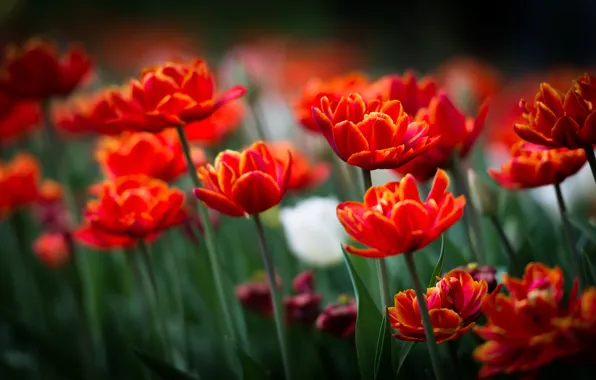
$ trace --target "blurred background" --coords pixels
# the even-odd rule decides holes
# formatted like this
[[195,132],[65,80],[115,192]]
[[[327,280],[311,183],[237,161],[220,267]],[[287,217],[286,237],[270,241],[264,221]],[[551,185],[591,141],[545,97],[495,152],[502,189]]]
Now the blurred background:
[[263,0],[227,2],[217,1],[175,0],[164,1],[152,0],[85,0],[1,0],[0,5],[0,42],[20,40],[32,34],[42,33],[64,40],[81,40],[103,63],[104,69],[127,69],[133,59],[152,54],[154,58],[165,47],[175,50],[217,54],[237,44],[278,36],[319,44],[326,39],[341,41],[352,49],[350,66],[355,69],[364,66],[395,70],[413,68],[425,72],[453,56],[471,55],[512,73],[547,67],[561,63],[587,65],[594,61],[596,32],[592,25],[596,9],[596,3],[589,0],[546,1],[532,0],[521,1],[507,0],[491,3],[468,0],[448,1],[398,1],[353,3],[337,0],[293,0],[285,1]]
[[[245,100],[253,106],[271,140],[289,138],[316,163],[330,158],[328,143],[298,126],[292,105],[312,76],[328,78],[359,69],[374,78],[411,69],[420,74],[434,74],[456,104],[470,116],[477,114],[479,104],[487,97],[492,97],[484,141],[471,160],[474,168],[486,178],[486,167],[501,161],[517,138],[510,127],[519,114],[518,99],[533,97],[541,80],[566,90],[573,79],[596,64],[596,1],[580,0],[425,1],[349,2],[337,0],[258,0],[233,2],[189,0],[0,0],[0,47],[42,34],[64,46],[75,41],[81,43],[96,62],[91,89],[83,85],[80,93],[125,81],[127,77],[136,76],[141,68],[177,57],[205,56],[218,75],[219,89],[238,83],[254,86]],[[94,336],[95,364],[102,368],[100,379],[150,378],[126,349],[130,343],[154,353],[151,332],[146,328],[143,298],[136,293],[123,255],[102,255],[85,248],[83,279]],[[227,364],[221,359],[226,345],[213,327],[222,321],[217,311],[208,261],[180,231],[173,232],[153,249],[165,252],[176,251],[185,275],[171,275],[163,262],[158,261],[161,290],[170,291],[170,279],[180,277],[180,300],[167,299],[168,328],[183,352],[173,361],[178,368],[219,375]],[[13,355],[0,360],[0,379],[10,378],[53,379],[80,379],[87,368],[84,351],[79,350],[77,332],[72,326],[75,308],[62,290],[71,285],[61,272],[48,271],[31,255],[30,264],[39,278],[44,304],[50,308],[49,333],[43,340],[16,322],[0,325],[0,345]],[[560,220],[551,187],[536,190],[531,194],[546,210],[529,203],[524,193],[506,199],[503,224],[515,246],[525,253],[548,252],[557,244],[557,227],[545,216]],[[256,245],[241,244],[254,241],[253,229],[245,227],[245,220],[224,219],[220,231],[225,250],[244,255],[230,255],[230,297],[234,299],[233,287],[244,282],[261,266]],[[346,378],[356,373],[354,351],[348,343],[321,338],[319,352],[312,350],[312,336],[295,329],[296,352],[335,360],[342,373],[330,371],[335,376]],[[71,169],[69,181],[74,193],[86,195],[87,187],[101,176],[91,153],[96,141],[79,139],[67,146]],[[266,363],[277,349],[271,322],[246,312],[249,340],[257,343],[250,354]],[[562,184],[566,197],[596,220],[596,204],[588,165],[581,173]],[[306,267],[290,255],[278,220],[270,227],[272,248],[288,293],[292,278]],[[335,301],[340,294],[353,292],[340,255],[339,266],[317,271],[318,285],[326,303]],[[239,148],[256,139],[248,114],[226,124],[242,124],[246,133],[218,143],[217,147]],[[439,247],[431,247],[432,255],[418,257],[422,278],[431,278]],[[32,352],[51,362],[52,373],[23,359],[21,352]],[[409,286],[401,260],[389,268],[403,290]],[[484,227],[492,232],[490,258],[502,256],[489,222]],[[330,180],[313,194],[334,195],[336,189]],[[452,229],[451,239],[463,246],[463,227]],[[39,229],[28,221],[26,241],[33,241]],[[24,144],[1,148],[4,155],[13,156]],[[11,263],[0,269],[0,283],[8,278]],[[12,233],[7,224],[0,232],[2,245]],[[444,262],[447,269],[460,264],[454,254]],[[14,303],[4,303],[0,311],[17,309]],[[526,243],[532,235],[539,236],[537,245]],[[412,360],[410,371],[416,372],[420,360]],[[16,377],[2,377],[6,373],[18,368]],[[504,260],[496,259],[491,264],[501,268]],[[33,139],[31,151],[42,151]],[[245,318],[237,304],[235,317]],[[332,359],[323,355],[340,349]],[[180,187],[190,191],[189,180]],[[237,66],[242,66],[244,76],[238,74]],[[206,151],[212,157],[218,148]],[[306,355],[303,362],[316,361]],[[527,214],[536,219],[528,224]],[[172,260],[166,254],[157,259]]]

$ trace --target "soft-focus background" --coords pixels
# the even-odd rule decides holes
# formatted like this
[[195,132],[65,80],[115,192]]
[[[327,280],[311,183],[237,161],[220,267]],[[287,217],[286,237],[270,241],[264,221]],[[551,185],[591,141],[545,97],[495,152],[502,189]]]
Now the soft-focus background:
[[[319,42],[324,38],[336,38],[360,52],[359,58],[376,67],[395,69],[413,67],[425,71],[454,55],[473,54],[511,72],[550,66],[556,63],[590,64],[596,53],[592,47],[596,41],[596,31],[592,26],[596,8],[596,3],[590,0],[546,1],[532,0],[522,1],[506,0],[495,3],[472,1],[398,1],[350,3],[337,0],[323,0],[279,1],[265,0],[225,2],[188,0],[151,1],[91,0],[84,1],[64,0],[1,0],[0,5],[0,38],[3,42],[41,32],[66,40],[80,39],[95,53],[101,53],[107,69],[123,69],[134,58],[167,45],[174,49],[214,53],[240,42],[278,33]],[[361,66],[358,60],[354,66]]]
[[[173,57],[206,56],[224,88],[243,79],[234,68],[239,56],[252,82],[259,84],[263,121],[271,139],[290,138],[313,158],[331,154],[321,136],[309,136],[296,124],[290,105],[311,76],[329,77],[360,69],[373,77],[411,69],[420,74],[436,74],[459,105],[470,103],[468,95],[456,91],[472,91],[476,97],[494,96],[484,137],[490,149],[478,148],[471,165],[486,178],[485,168],[501,160],[500,156],[511,128],[509,114],[521,97],[533,96],[540,81],[569,84],[570,80],[596,64],[596,2],[588,0],[544,1],[425,1],[349,2],[337,0],[258,0],[233,2],[189,0],[0,0],[0,46],[42,34],[62,43],[81,42],[96,62],[92,89],[121,82],[137,74],[142,67],[163,62]],[[174,231],[152,246],[157,257],[159,287],[166,295],[162,308],[167,311],[172,340],[183,348],[173,362],[179,368],[211,378],[223,378],[225,344],[215,326],[222,321],[214,302],[211,273],[202,246],[198,249],[179,231]],[[103,371],[96,378],[125,379],[150,378],[127,350],[130,344],[152,352],[142,299],[122,268],[127,266],[123,255],[107,257],[85,249],[88,272],[83,278],[93,327],[96,359]],[[43,340],[16,323],[0,324],[1,347],[10,347],[10,356],[2,359],[34,379],[79,379],[86,370],[85,352],[77,352],[77,333],[71,327],[74,307],[63,294],[69,283],[63,273],[50,271],[35,261],[52,332]],[[502,203],[503,223],[515,246],[524,253],[554,266],[559,259],[552,247],[560,243],[557,211],[552,187],[531,192],[544,208],[529,203],[526,192],[516,193]],[[357,373],[353,347],[347,342],[311,335],[314,331],[296,328],[291,331],[297,362],[316,377],[319,360],[330,363],[327,370],[335,376],[349,378]],[[223,218],[218,232],[230,276],[228,289],[246,280],[261,267],[253,229],[244,219]],[[278,352],[271,321],[241,310],[236,304],[234,319],[246,318],[250,354],[262,363]],[[69,145],[72,188],[84,195],[87,186],[100,175],[90,153],[96,141],[83,140]],[[308,267],[289,253],[280,223],[270,222],[271,245],[287,294],[296,273]],[[337,256],[338,265],[317,272],[317,288],[324,296],[324,305],[337,299],[340,293],[354,294],[341,257]],[[583,172],[563,184],[568,203],[582,205],[584,213],[596,213],[583,205],[594,203],[593,183],[587,165]],[[460,264],[465,244],[461,225],[451,230],[449,238],[458,245],[446,248],[461,255],[446,257],[445,269]],[[422,278],[430,278],[440,245],[438,241],[417,258]],[[485,222],[490,248],[487,257],[496,259],[489,263],[501,269],[504,265],[495,232]],[[403,290],[410,285],[401,260],[390,263],[390,273]],[[169,274],[167,253],[173,253],[184,275]],[[180,277],[181,300],[166,296],[173,290],[172,279]],[[253,140],[240,133],[229,142],[236,149]],[[336,189],[330,181],[317,190],[316,195],[332,195]],[[414,374],[424,359],[412,359],[404,372]],[[37,366],[25,353],[47,359]],[[542,231],[535,245],[527,243],[534,232]],[[476,115],[478,105],[474,103],[466,113]],[[26,238],[32,242],[37,231],[30,229]],[[3,228],[1,238],[8,241],[9,228]],[[294,205],[298,198],[289,198],[283,206]],[[191,183],[183,180],[181,187],[189,191]],[[470,348],[476,344],[475,337],[467,337]],[[21,146],[6,149],[12,156]],[[461,361],[472,361],[468,352]],[[546,215],[554,217],[552,226]],[[269,216],[276,220],[275,209]]]

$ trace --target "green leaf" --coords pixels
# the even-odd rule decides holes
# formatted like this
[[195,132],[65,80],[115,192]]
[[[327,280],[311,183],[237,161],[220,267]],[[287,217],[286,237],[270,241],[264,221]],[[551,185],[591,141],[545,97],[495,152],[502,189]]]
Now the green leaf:
[[577,228],[590,240],[594,243],[596,243],[596,228],[583,219],[576,217],[578,216],[568,215],[568,220]]
[[587,251],[583,250],[581,257],[581,264],[583,271],[584,285],[589,284],[596,284],[596,262]]
[[353,286],[357,303],[357,318],[355,336],[356,351],[360,373],[363,380],[374,378],[375,372],[375,356],[377,344],[378,330],[382,316],[375,303],[370,296],[363,282],[347,254],[342,248],[345,261],[349,271]]
[[436,278],[441,276],[443,269],[444,256],[445,248],[445,240],[443,235],[441,235],[441,246],[440,255],[436,265],[433,271],[429,282],[429,286],[427,287],[433,287],[436,283]]
[[411,351],[414,346],[415,342],[414,342],[406,341],[408,342],[403,342],[403,343],[399,352],[397,366],[396,374],[396,378],[399,378],[398,377],[407,357]]
[[198,380],[199,377],[180,370],[174,367],[162,360],[140,350],[135,348],[132,348],[135,354],[152,372],[158,376],[163,380]]
[[242,350],[237,347],[236,352],[240,361],[242,369],[242,376],[243,380],[263,380],[269,378],[269,374],[264,370],[260,364]]
[[388,310],[387,308],[384,314],[383,314],[378,336],[377,341],[377,345],[375,355],[375,366],[374,379],[384,379],[391,378],[391,328],[389,324]]

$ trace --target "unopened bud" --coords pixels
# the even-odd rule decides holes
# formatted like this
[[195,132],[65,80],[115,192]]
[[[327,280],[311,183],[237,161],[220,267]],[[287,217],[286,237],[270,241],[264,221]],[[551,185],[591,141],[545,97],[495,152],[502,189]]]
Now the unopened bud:
[[468,169],[468,179],[470,190],[471,202],[483,215],[492,215],[497,212],[498,204],[498,193],[496,189],[492,187],[471,169]]

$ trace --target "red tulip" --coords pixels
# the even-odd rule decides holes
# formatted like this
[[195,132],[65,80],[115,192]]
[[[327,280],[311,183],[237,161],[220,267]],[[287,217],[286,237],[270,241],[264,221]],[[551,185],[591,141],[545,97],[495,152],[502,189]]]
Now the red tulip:
[[313,117],[327,141],[335,153],[348,164],[360,167],[367,170],[397,168],[432,148],[439,141],[439,137],[428,137],[429,126],[424,122],[413,122],[412,118],[404,112],[402,105],[399,101],[389,101],[381,103],[377,100],[371,101],[367,104],[359,94],[353,93],[346,97],[342,97],[337,104],[331,103],[329,98],[323,97],[319,108],[313,107]]
[[[488,289],[486,281],[475,281],[470,274],[463,270],[456,270],[449,271],[433,288],[428,289],[425,295],[427,305],[435,337],[437,343],[459,339],[473,327],[475,322],[481,316],[481,306]],[[415,293],[412,288],[394,295],[395,306],[388,308],[391,327],[399,333],[393,336],[399,339],[409,341],[427,341]]]
[[140,239],[146,238],[184,221],[185,213],[182,208],[184,203],[184,193],[177,189],[169,188],[165,182],[142,175],[121,177],[102,182],[93,189],[98,199],[89,201],[85,210],[85,223],[90,226],[92,230],[99,230],[110,235],[117,235]]
[[318,133],[322,132],[313,118],[312,107],[320,107],[322,97],[326,97],[332,105],[337,104],[341,98],[353,92],[357,92],[363,90],[368,84],[365,76],[360,73],[351,73],[346,75],[335,77],[329,80],[324,81],[319,78],[314,78],[307,82],[303,92],[299,100],[294,106],[296,117],[301,126],[311,132]]
[[297,191],[311,189],[315,188],[328,179],[331,173],[331,164],[326,162],[311,164],[306,156],[296,148],[289,142],[280,141],[267,143],[267,146],[273,157],[285,163],[291,158],[291,175],[288,184],[288,190],[292,190]]
[[[96,152],[96,157],[104,174],[108,177],[112,178],[129,175],[142,174],[168,182],[172,181],[187,171],[187,165],[177,133],[172,130],[167,130],[158,134],[144,132],[126,132],[117,137],[104,137],[100,142]],[[193,148],[192,156],[196,166],[206,164],[206,156],[200,148]]]
[[53,268],[57,268],[63,266],[70,258],[71,254],[69,246],[66,241],[64,234],[60,233],[44,233],[36,239],[33,245],[33,251],[42,262],[47,266]]
[[422,80],[418,81],[413,71],[406,71],[402,76],[393,74],[384,76],[368,86],[364,93],[364,98],[368,100],[373,99],[377,99],[381,101],[397,100],[401,102],[405,112],[411,115],[415,115],[421,109],[428,106],[431,100],[436,94],[438,90],[438,86],[432,78],[428,77],[422,78]]
[[371,248],[361,249],[346,245],[345,249],[350,253],[366,257],[381,258],[415,251],[423,248],[438,237],[461,218],[466,201],[463,195],[455,198],[452,193],[448,192],[449,178],[445,172],[439,169],[436,174],[433,184],[426,201],[421,201],[414,177],[407,175],[399,182],[391,182],[381,186],[373,186],[366,192],[363,203],[355,202],[344,202],[338,205],[337,212],[339,220],[351,238]]
[[515,130],[521,138],[529,142],[556,148],[564,147],[569,149],[590,148],[596,143],[596,110],[593,105],[596,98],[596,77],[585,75],[576,80],[573,86],[565,92],[561,92],[547,83],[541,83],[540,88],[533,102],[529,103],[523,100],[520,103],[525,121],[521,123],[515,124]]
[[520,141],[511,150],[512,158],[501,167],[500,171],[489,169],[488,174],[501,186],[508,189],[520,189],[531,188],[548,185],[560,184],[568,177],[576,173],[583,167],[587,160],[585,152],[579,149],[573,150],[569,150],[565,148],[551,149],[544,146],[537,145]]
[[198,169],[198,175],[204,187],[194,189],[194,193],[197,198],[204,202],[206,206],[227,215],[236,217],[261,213],[278,204],[286,192],[291,175],[292,160],[288,151],[288,158],[284,161],[274,158],[264,142],[258,141],[242,152],[227,150],[222,152],[216,157],[214,165],[208,164]]
[[66,96],[72,93],[84,80],[89,73],[92,65],[90,58],[79,46],[74,46],[69,49],[64,56],[60,57],[54,44],[40,39],[29,39],[22,48],[12,45],[7,48],[1,69],[0,84],[1,89],[18,98],[37,99],[42,99],[54,96]]
[[208,118],[218,109],[227,103],[243,95],[246,91],[243,87],[237,86],[216,97],[215,92],[214,80],[205,61],[201,59],[196,59],[189,63],[182,63],[168,62],[160,66],[144,69],[140,76],[139,80],[131,80],[128,86],[128,90],[119,97],[114,98],[118,116],[111,122],[123,130],[131,130],[155,132]]

